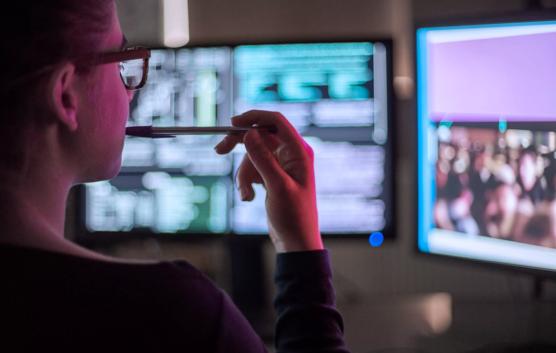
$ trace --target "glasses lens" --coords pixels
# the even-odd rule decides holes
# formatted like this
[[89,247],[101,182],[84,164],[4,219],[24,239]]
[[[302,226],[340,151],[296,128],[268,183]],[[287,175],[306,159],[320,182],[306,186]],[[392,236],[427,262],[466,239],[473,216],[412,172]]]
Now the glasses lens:
[[138,87],[142,83],[143,79],[144,71],[144,59],[134,59],[132,60],[122,61],[120,67],[120,73],[125,86],[129,89],[134,89]]

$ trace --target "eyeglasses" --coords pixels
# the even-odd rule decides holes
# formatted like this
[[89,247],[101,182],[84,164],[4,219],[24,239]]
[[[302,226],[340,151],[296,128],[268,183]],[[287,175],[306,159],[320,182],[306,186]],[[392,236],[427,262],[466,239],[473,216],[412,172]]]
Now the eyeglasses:
[[[146,48],[137,46],[135,47],[130,47],[120,51],[103,53],[85,57],[75,58],[72,61],[84,65],[98,65],[119,62],[120,76],[125,87],[129,90],[137,90],[144,86],[147,80],[150,54],[150,50]],[[2,92],[8,91],[14,87],[27,82],[49,72],[55,68],[55,65],[48,65],[38,70],[19,77],[1,89]]]
[[144,86],[146,82],[148,74],[150,51],[149,49],[142,47],[131,47],[117,52],[111,52],[99,54],[91,58],[79,61],[94,65],[98,65],[116,62],[119,62],[120,76],[125,87],[129,90],[137,90]]

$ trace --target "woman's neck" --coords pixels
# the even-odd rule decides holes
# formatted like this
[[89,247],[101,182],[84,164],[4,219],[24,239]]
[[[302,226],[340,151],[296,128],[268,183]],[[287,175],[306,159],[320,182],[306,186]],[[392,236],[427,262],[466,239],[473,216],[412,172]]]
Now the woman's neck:
[[155,263],[152,261],[121,259],[106,256],[84,248],[64,238],[64,231],[66,203],[71,183],[64,184],[57,180],[45,177],[44,180],[51,181],[48,186],[41,186],[40,183],[24,186],[22,182],[13,183],[13,179],[6,178],[5,172],[0,172],[0,228],[0,244],[7,244],[40,249],[108,262],[116,262],[146,264]]
[[0,236],[0,241],[7,240],[23,230],[30,234],[45,234],[41,237],[56,238],[63,239],[65,221],[66,203],[71,183],[51,173],[47,170],[41,170],[41,175],[34,175],[30,173],[10,171],[5,169],[0,172],[0,220],[3,230]]
[[65,197],[68,195],[63,196],[59,196],[60,199],[64,196],[64,200],[48,200],[46,195],[41,194],[37,195],[31,190],[8,189],[6,185],[0,185],[0,221],[3,226],[3,231],[0,236],[0,240],[22,230],[29,231],[33,233],[49,234],[49,237],[63,237],[64,232],[65,212]]

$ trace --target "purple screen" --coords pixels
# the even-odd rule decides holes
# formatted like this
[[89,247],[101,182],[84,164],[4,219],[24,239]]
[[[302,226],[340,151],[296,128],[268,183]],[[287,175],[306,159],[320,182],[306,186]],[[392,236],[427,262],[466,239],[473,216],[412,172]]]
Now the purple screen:
[[445,119],[452,121],[496,121],[500,119],[508,121],[543,121],[556,120],[556,33],[520,34],[488,38],[480,37],[474,40],[472,34],[460,41],[451,41],[447,38],[429,42],[428,59],[428,103],[431,120],[438,121]]

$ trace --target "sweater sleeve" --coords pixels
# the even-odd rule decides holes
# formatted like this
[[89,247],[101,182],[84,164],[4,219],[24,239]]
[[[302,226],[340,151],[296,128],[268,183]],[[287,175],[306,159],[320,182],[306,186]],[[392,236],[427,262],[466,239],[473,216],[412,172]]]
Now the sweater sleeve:
[[329,259],[329,255],[326,250],[318,251],[297,252],[278,254],[275,281],[277,288],[277,293],[274,304],[277,313],[277,317],[275,341],[277,353],[317,352],[322,353],[349,353],[343,338],[343,323],[342,318],[335,306],[335,295],[332,283],[332,276]]

